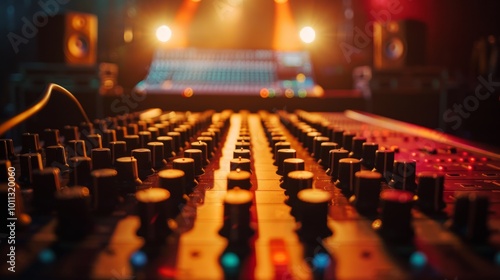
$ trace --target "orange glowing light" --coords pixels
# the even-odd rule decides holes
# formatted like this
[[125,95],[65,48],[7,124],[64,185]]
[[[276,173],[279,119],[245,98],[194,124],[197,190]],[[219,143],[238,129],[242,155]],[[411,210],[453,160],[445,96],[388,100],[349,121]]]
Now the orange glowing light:
[[284,0],[278,1],[275,0],[275,17],[273,41],[272,45],[274,49],[279,50],[285,50],[289,51],[301,49],[301,44],[299,36],[297,34],[297,28],[295,24],[289,2]]
[[176,276],[176,270],[174,268],[168,267],[159,267],[158,270],[158,274],[162,277],[171,278],[175,278]]
[[269,90],[265,88],[262,88],[260,91],[260,96],[263,98],[268,98],[269,96]]
[[288,256],[285,252],[279,251],[277,251],[273,253],[272,257],[272,261],[274,264],[275,265],[284,265],[288,263]]
[[187,88],[183,91],[183,96],[186,97],[192,97],[194,93],[193,89],[189,87]]
[[189,27],[197,10],[200,1],[184,0],[181,5],[176,15],[172,26],[175,36],[172,37],[171,42],[171,46],[181,48],[188,46],[188,35]]

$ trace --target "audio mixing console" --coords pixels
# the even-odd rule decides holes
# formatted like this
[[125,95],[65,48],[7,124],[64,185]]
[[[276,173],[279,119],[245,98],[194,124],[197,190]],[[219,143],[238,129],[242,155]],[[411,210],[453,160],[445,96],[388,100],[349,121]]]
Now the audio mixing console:
[[338,113],[304,112],[213,112],[163,112],[159,108],[97,120],[93,123],[22,134],[22,144],[6,139],[0,140],[2,202],[15,212],[2,211],[2,220],[16,227],[2,227],[1,253],[0,276],[4,279],[500,279],[500,154],[435,131],[361,112],[349,111]]

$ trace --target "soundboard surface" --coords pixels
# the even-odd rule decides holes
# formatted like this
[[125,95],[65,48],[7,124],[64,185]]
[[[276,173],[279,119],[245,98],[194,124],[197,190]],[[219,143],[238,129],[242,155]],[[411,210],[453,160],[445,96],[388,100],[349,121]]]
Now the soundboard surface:
[[[71,159],[71,144],[66,129],[57,144],[65,148],[70,166],[57,172],[60,179],[56,192],[88,189],[86,193],[63,205],[64,197],[39,191],[48,184],[32,166],[25,168],[26,154],[42,160],[42,169],[49,169],[47,143],[32,146],[27,142],[9,154],[9,142],[2,140],[6,148],[2,169],[15,168],[18,186],[15,215],[4,218],[15,218],[15,244],[7,244],[12,232],[3,230],[1,254],[8,257],[14,251],[15,272],[9,271],[9,259],[0,265],[1,279],[500,279],[500,153],[436,131],[361,112],[246,112],[163,112],[157,108],[145,111],[96,121],[93,127],[79,128],[81,140],[100,133],[101,149],[112,149],[113,164],[105,169],[117,170],[118,176],[108,183],[117,193],[103,203],[97,197],[106,193],[98,190],[97,161],[87,168],[93,175],[78,175],[81,167]],[[128,145],[137,139],[138,149],[127,148],[125,157],[114,157],[114,146],[105,135],[119,126],[126,126],[130,135],[152,135],[171,138],[143,138],[162,145],[162,152],[154,154],[155,145],[139,137],[122,137]],[[303,168],[296,166],[285,177],[282,163],[289,158],[303,160]],[[149,160],[138,162],[142,157],[138,150],[149,148]],[[169,190],[164,197],[150,193],[151,189]],[[347,154],[339,161],[332,160],[334,151]],[[88,159],[96,147],[85,143]],[[184,171],[181,181],[177,181],[173,170]],[[323,151],[321,143],[331,143],[331,149]],[[383,172],[377,164],[379,159],[385,164]],[[110,205],[114,206],[103,213],[98,210]],[[202,156],[193,156],[200,145]],[[184,169],[192,157],[195,164]],[[382,159],[382,155],[394,156],[392,160]],[[132,162],[129,167],[124,168],[121,162]],[[7,197],[7,191],[2,188],[2,197]]]

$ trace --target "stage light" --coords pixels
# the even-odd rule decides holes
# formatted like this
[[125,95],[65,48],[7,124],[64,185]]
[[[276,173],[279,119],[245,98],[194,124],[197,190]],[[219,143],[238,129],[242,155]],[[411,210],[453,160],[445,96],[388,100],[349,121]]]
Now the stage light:
[[315,30],[311,27],[307,26],[307,27],[302,28],[299,34],[301,39],[303,42],[308,44],[313,42],[315,39],[316,35]]
[[158,40],[162,42],[166,42],[170,40],[172,35],[172,31],[171,30],[168,26],[164,25],[161,26],[156,29],[156,36]]

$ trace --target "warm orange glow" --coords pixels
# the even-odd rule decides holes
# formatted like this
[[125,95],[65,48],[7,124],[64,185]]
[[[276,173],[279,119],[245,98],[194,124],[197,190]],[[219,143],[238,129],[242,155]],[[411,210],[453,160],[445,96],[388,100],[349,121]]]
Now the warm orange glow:
[[301,50],[301,44],[300,39],[297,34],[297,30],[288,1],[275,1],[275,19],[273,41],[273,48],[277,50],[288,50],[286,51]]
[[193,89],[189,87],[187,88],[183,91],[183,96],[186,97],[192,97],[194,93]]
[[260,95],[262,98],[266,98],[269,97],[269,90],[265,88],[262,88],[260,91]]
[[277,251],[273,253],[272,257],[272,261],[274,264],[275,265],[284,265],[288,263],[288,256],[285,252],[281,251]]
[[188,35],[189,27],[195,14],[198,7],[200,1],[184,0],[179,9],[174,20],[172,27],[173,31],[172,30],[173,35],[171,41],[170,46],[177,48],[181,48],[188,47]]

